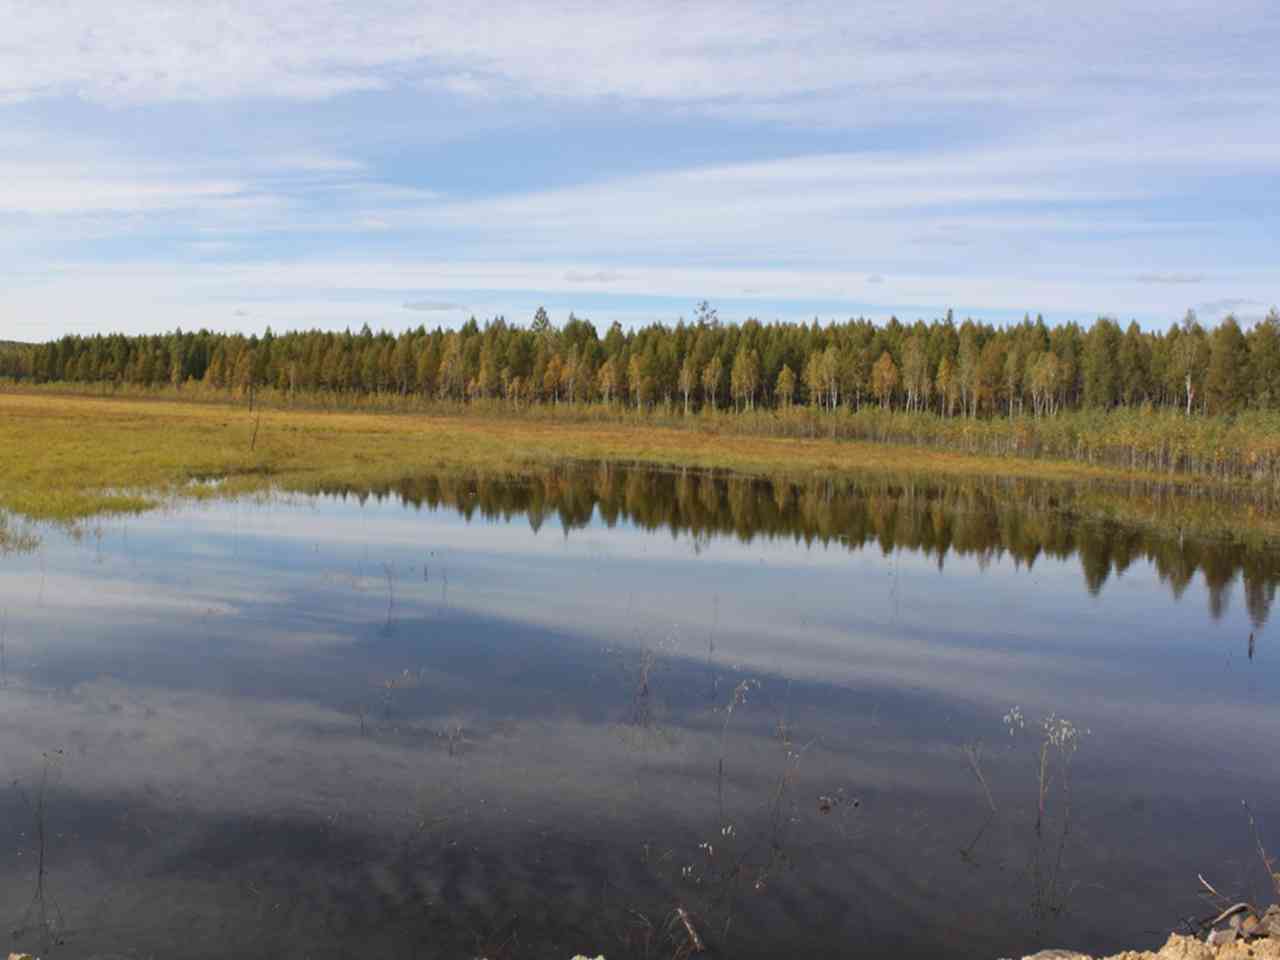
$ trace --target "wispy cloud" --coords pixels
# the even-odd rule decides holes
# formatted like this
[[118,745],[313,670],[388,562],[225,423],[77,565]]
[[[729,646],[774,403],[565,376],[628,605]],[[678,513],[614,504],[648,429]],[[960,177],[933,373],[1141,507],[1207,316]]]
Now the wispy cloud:
[[446,312],[466,309],[464,305],[453,301],[433,300],[414,300],[403,303],[403,308],[410,311],[427,312]]
[[839,7],[815,2],[523,4],[501,0],[462,15],[451,6],[375,0],[357,10],[338,0],[123,0],[115,4],[0,2],[0,250],[12,280],[0,293],[0,324],[42,316],[70,326],[86,315],[225,324],[228,299],[249,290],[254,323],[407,322],[403,311],[513,310],[531,297],[584,298],[597,316],[635,314],[638,298],[739,297],[761,315],[870,306],[1130,314],[1155,322],[1180,317],[1189,300],[1274,299],[1280,275],[1270,256],[1278,215],[1263,201],[1280,158],[1280,27],[1265,0],[1101,2],[1032,10],[993,0],[958,5],[935,0]]
[[621,274],[611,270],[597,270],[593,271],[571,270],[565,273],[564,280],[571,284],[597,284],[604,285],[611,284],[621,279]]
[[1196,304],[1194,309],[1199,319],[1214,322],[1228,315],[1234,316],[1238,322],[1247,327],[1264,320],[1280,301],[1280,297],[1269,302],[1261,300],[1242,297],[1226,297],[1207,301]]
[[[1233,90],[1268,48],[1266,31],[1235,31],[1234,24],[1263,22],[1268,6],[1259,0],[1227,0],[1212,7],[1193,2],[1112,4],[1091,0],[1066,8],[1015,9],[997,0],[976,0],[961,7],[938,0],[842,7],[816,2],[711,2],[692,5],[666,0],[642,5],[550,3],[534,6],[499,0],[460,16],[454,7],[376,0],[356,10],[336,0],[235,0],[215,5],[189,0],[124,0],[109,7],[92,3],[35,5],[15,0],[2,6],[8,38],[0,64],[0,94],[12,100],[71,95],[97,100],[150,101],[266,96],[308,99],[427,82],[455,92],[587,99],[622,98],[782,108],[798,98],[941,101],[955,103],[1058,99],[1066,91],[1094,98],[1152,82],[1184,84],[1189,91]],[[1228,36],[1238,56],[1216,56]]]
[[1171,272],[1173,273],[1148,273],[1140,274],[1135,278],[1139,283],[1161,285],[1185,285],[1202,283],[1206,279],[1203,275],[1195,273]]

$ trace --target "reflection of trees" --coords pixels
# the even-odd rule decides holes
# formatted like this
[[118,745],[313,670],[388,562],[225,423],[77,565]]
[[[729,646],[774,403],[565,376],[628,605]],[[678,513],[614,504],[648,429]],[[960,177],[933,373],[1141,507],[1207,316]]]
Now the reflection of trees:
[[[666,471],[609,464],[563,466],[525,476],[450,473],[406,478],[397,484],[360,490],[342,489],[327,492],[381,500],[393,496],[416,507],[456,509],[465,516],[507,520],[525,515],[535,531],[553,514],[567,531],[585,526],[596,516],[611,527],[622,520],[648,530],[665,529],[704,542],[714,535],[730,535],[745,541],[760,537],[861,548],[874,543],[885,555],[901,547],[935,557],[940,569],[950,553],[986,561],[1003,557],[1030,568],[1043,556],[1064,560],[1078,556],[1087,588],[1094,594],[1141,559],[1149,562],[1177,598],[1198,571],[1204,577],[1213,616],[1223,615],[1235,579],[1243,578],[1246,605],[1256,628],[1266,623],[1280,577],[1280,560],[1267,544],[1225,537],[1185,536],[1223,509],[1223,504],[1137,484],[1122,491],[993,477],[945,483],[888,476],[865,478],[762,479],[682,469]],[[1160,524],[1117,521],[1118,516],[1158,520]]]
[[1276,594],[1276,579],[1274,573],[1258,554],[1250,553],[1245,556],[1242,565],[1245,602],[1252,622],[1255,628],[1260,630],[1265,624]]

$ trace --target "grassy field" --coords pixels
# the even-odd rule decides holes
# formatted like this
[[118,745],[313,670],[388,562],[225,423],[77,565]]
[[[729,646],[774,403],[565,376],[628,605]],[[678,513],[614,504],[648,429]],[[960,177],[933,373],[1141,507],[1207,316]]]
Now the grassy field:
[[[5,392],[0,403],[0,508],[31,519],[70,522],[101,513],[142,511],[174,496],[200,497],[250,493],[272,488],[302,493],[336,486],[375,487],[431,471],[481,470],[511,473],[573,461],[597,460],[714,469],[793,480],[868,471],[956,478],[1001,476],[1053,481],[1158,482],[1162,488],[1201,493],[1205,481],[1151,476],[1074,463],[971,456],[921,448],[861,442],[712,434],[644,425],[524,421],[474,415],[438,417],[397,414],[264,410],[251,413],[242,405],[94,398]],[[1239,519],[1214,522],[1269,529],[1274,520],[1254,502],[1240,508]],[[192,481],[220,478],[217,488]],[[1147,521],[1159,507],[1142,510]]]

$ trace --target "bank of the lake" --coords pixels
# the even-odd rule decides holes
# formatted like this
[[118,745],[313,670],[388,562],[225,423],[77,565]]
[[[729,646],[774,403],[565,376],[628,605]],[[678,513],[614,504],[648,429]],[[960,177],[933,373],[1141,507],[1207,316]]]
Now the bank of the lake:
[[270,489],[305,492],[345,487],[378,488],[427,472],[479,470],[514,473],[568,463],[605,462],[715,471],[807,484],[844,475],[890,474],[904,478],[1001,478],[1006,481],[1061,485],[1073,505],[1124,522],[1160,525],[1198,534],[1275,538],[1280,530],[1270,488],[1067,462],[969,455],[915,446],[817,438],[773,437],[693,431],[640,422],[505,418],[474,413],[453,416],[258,408],[239,403],[185,402],[163,399],[93,397],[8,391],[0,395],[0,508],[29,519],[72,522],[97,514],[142,511],[173,497],[250,494]]

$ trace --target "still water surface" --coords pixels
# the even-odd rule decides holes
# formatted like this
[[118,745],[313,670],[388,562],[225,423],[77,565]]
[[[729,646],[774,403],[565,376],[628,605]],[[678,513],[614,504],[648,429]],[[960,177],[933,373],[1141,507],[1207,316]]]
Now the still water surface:
[[[506,957],[672,957],[689,949],[680,907],[713,956],[1009,956],[1057,943],[1094,951],[1157,943],[1184,917],[1203,916],[1197,873],[1222,890],[1263,898],[1265,883],[1243,801],[1249,802],[1265,843],[1280,850],[1280,651],[1267,621],[1280,567],[1274,551],[1091,521],[1026,488],[849,482],[806,487],[595,467],[524,479],[417,478],[390,492],[192,504],[66,534],[46,530],[35,552],[0,555],[0,776],[0,917],[11,943],[51,956]],[[1040,720],[1049,717],[1057,742],[1045,746]]]

